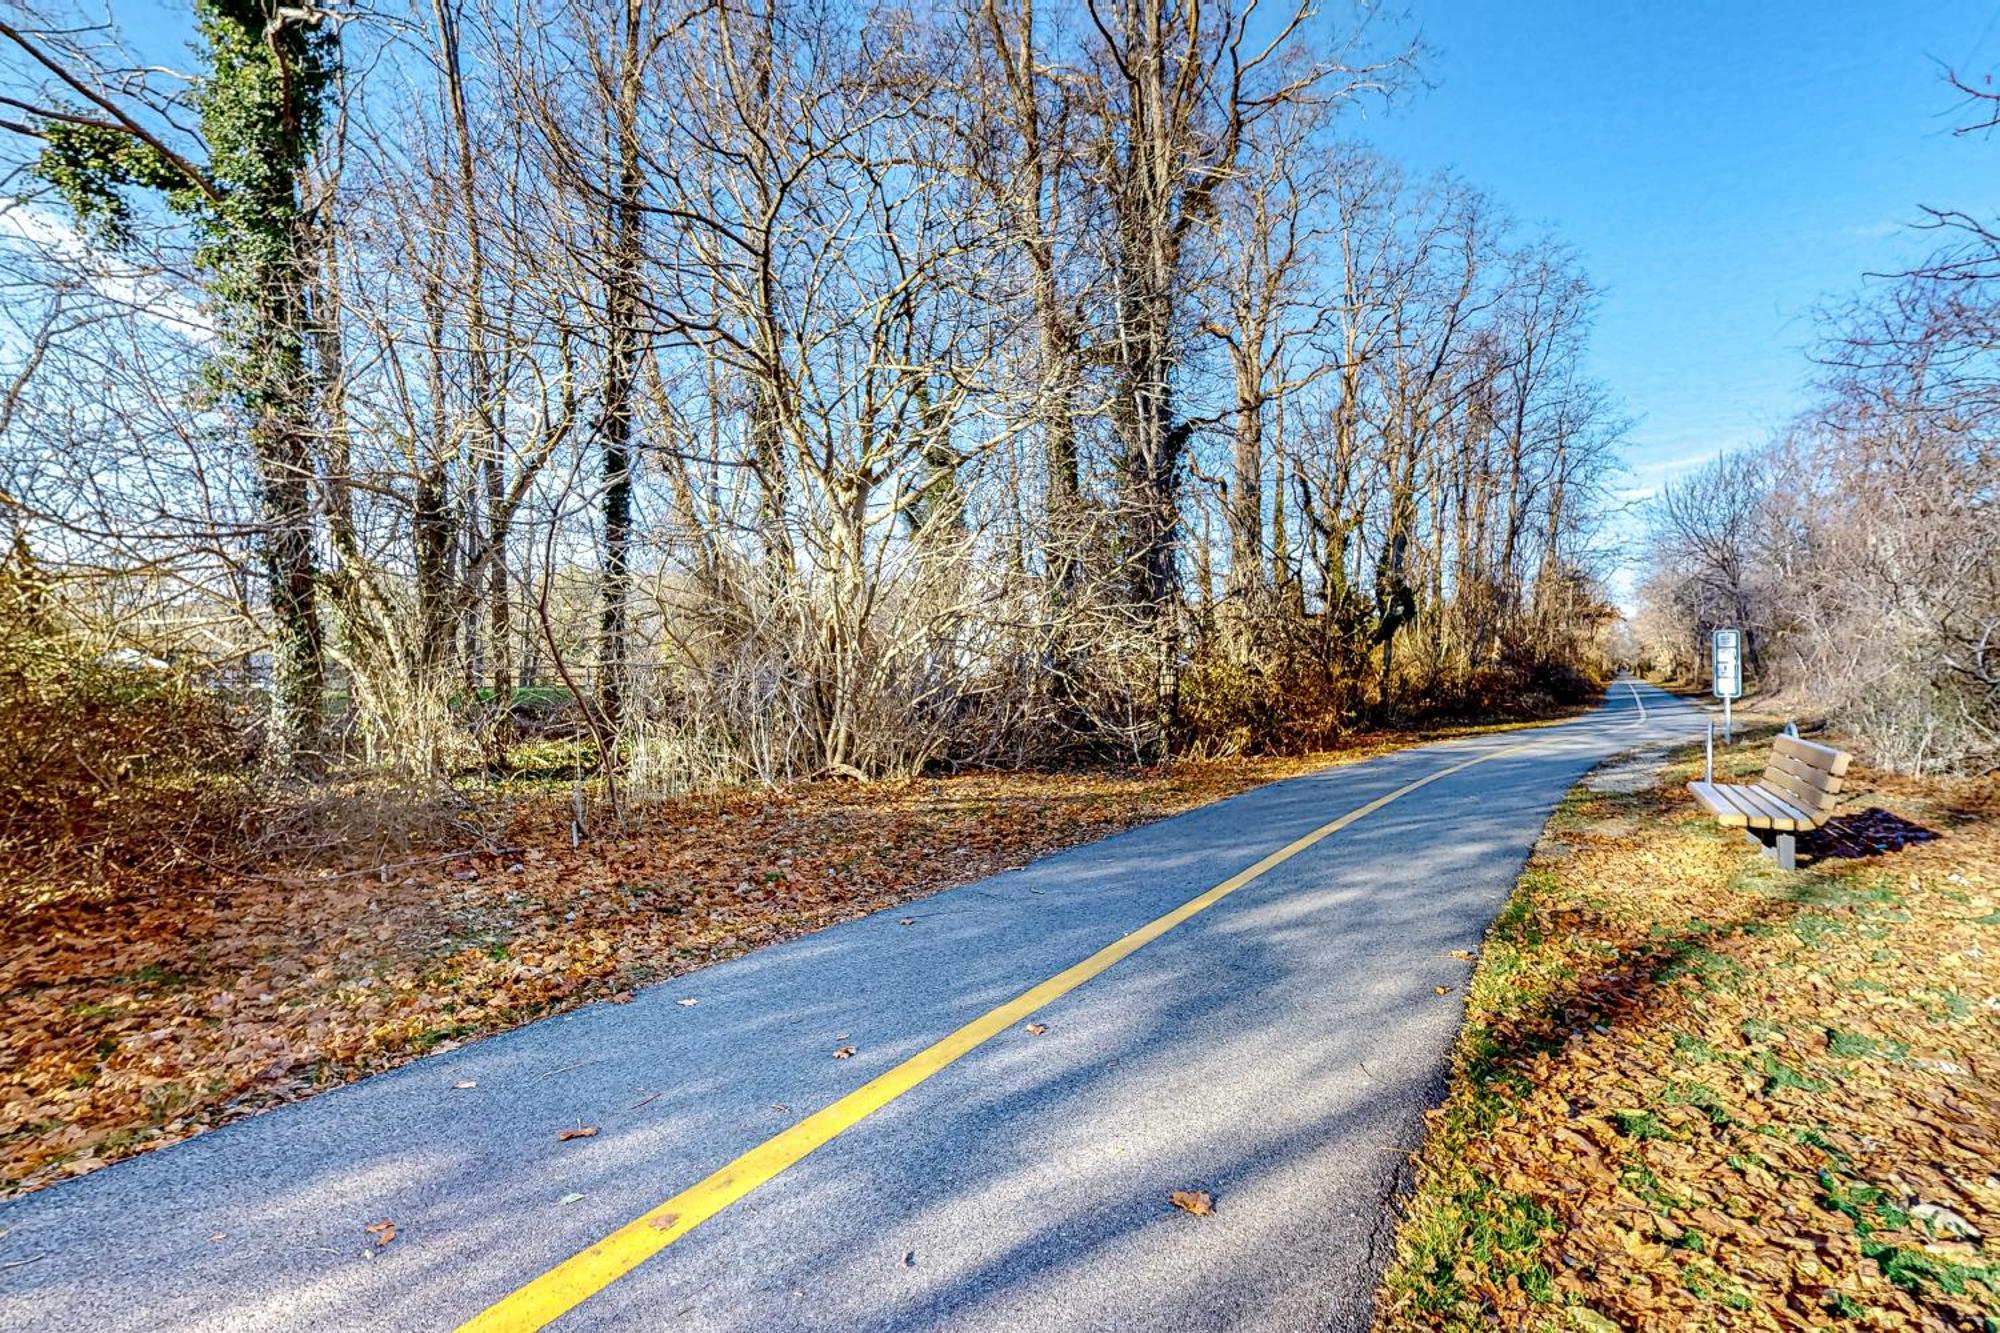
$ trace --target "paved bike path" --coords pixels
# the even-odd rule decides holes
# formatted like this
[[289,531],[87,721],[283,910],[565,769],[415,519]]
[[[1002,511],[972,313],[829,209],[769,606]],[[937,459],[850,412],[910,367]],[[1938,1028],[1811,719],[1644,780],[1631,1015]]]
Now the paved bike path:
[[[1388,1200],[1440,1085],[1469,966],[1450,954],[1475,948],[1551,810],[1579,775],[1608,755],[1646,741],[1693,738],[1703,714],[1657,690],[1620,682],[1599,710],[1569,723],[1425,746],[1289,780],[666,983],[635,998],[543,1021],[221,1129],[0,1207],[0,1327],[38,1330],[452,1328],[603,1236],[956,1029],[1346,812],[1476,757],[1290,858],[1034,1014],[1044,1033],[1013,1025],[720,1212],[559,1319],[559,1329],[1361,1329],[1392,1229]],[[1187,1216],[1165,1202],[1177,1188],[1210,1192],[1214,1216]],[[363,1228],[387,1218],[398,1238],[378,1251]],[[599,1125],[598,1136],[559,1144],[558,1129]]]

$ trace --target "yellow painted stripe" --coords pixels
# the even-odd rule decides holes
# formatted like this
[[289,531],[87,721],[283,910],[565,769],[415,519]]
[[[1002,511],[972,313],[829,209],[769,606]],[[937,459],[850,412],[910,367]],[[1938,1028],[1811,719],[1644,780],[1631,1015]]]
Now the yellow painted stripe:
[[963,1026],[927,1048],[752,1149],[704,1179],[615,1230],[601,1240],[531,1280],[459,1327],[461,1333],[515,1333],[543,1328],[725,1208],[969,1052],[1315,844],[1407,794],[1468,768],[1545,742],[1537,740],[1490,751],[1439,770],[1369,802],[1317,828],[1197,896]]

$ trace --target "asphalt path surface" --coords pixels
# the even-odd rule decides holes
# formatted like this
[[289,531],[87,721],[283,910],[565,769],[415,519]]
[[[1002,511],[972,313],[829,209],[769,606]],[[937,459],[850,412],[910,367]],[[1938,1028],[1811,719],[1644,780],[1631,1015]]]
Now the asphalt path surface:
[[[1043,1033],[1013,1025],[762,1184],[560,1318],[557,1329],[846,1330],[1363,1329],[1393,1232],[1392,1198],[1442,1081],[1470,967],[1451,952],[1476,949],[1554,805],[1585,770],[1641,742],[1693,739],[1705,714],[1649,686],[1619,681],[1594,713],[1563,724],[1429,745],[1289,780],[671,981],[623,1005],[599,1004],[452,1051],[0,1205],[0,1329],[451,1329],[654,1206],[951,1032],[1348,811],[1472,758],[1489,757],[1401,796],[1280,864],[1033,1014]],[[1171,1190],[1208,1191],[1214,1215],[1194,1217],[1167,1204]],[[378,1250],[365,1227],[393,1220],[397,1238]],[[598,1125],[596,1137],[558,1142],[558,1130]]]

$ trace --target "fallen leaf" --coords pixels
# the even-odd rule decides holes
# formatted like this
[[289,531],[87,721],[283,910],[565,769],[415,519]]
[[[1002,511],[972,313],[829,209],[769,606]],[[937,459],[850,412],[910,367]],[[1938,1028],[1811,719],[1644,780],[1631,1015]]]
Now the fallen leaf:
[[852,1046],[844,1046],[837,1049],[833,1052],[834,1059],[847,1059],[856,1054],[856,1048]]
[[1476,955],[1472,951],[1464,950],[1453,950],[1450,955],[1456,959],[1463,961],[1473,961]]
[[1586,1306],[1571,1306],[1567,1312],[1573,1326],[1585,1333],[1621,1333],[1618,1324]]
[[1449,994],[1452,988],[1444,985],[1434,986],[1434,993],[1441,996]]
[[375,1241],[377,1249],[385,1247],[395,1239],[397,1234],[397,1228],[395,1222],[388,1220],[384,1220],[368,1225],[365,1229],[367,1233],[375,1237]]
[[1031,1035],[1044,1035],[1048,1030],[1046,1025],[1039,1023],[1031,1023],[1026,1025],[1025,1031]]
[[654,1229],[664,1231],[672,1229],[680,1219],[678,1213],[664,1213],[651,1219],[648,1225]]
[[583,1193],[572,1191],[561,1196],[557,1202],[561,1205],[569,1205],[582,1200],[586,1197]]
[[1206,1217],[1215,1214],[1213,1197],[1207,1191],[1195,1191],[1177,1190],[1170,1193],[1169,1198],[1170,1205],[1196,1216]]
[[691,997],[678,999],[676,1002],[680,1007],[694,1007],[699,1003],[698,999]]
[[598,1128],[594,1126],[580,1126],[560,1130],[556,1138],[561,1141],[593,1137],[598,1134]]
[[901,919],[898,924],[905,927],[911,926],[915,924],[915,917],[906,917]]
[[475,1080],[466,1079],[457,1081],[452,1085],[455,1090],[467,1090],[475,1088],[478,1086]]

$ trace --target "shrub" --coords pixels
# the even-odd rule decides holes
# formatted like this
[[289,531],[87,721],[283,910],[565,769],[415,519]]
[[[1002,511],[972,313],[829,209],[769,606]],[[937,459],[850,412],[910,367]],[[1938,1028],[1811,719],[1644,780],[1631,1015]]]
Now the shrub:
[[139,656],[94,654],[64,622],[60,609],[18,556],[0,565],[0,902],[18,907],[83,886],[100,885],[130,870],[157,868],[209,850],[231,825],[231,785],[219,778],[244,760],[244,746],[221,695],[183,672]]

